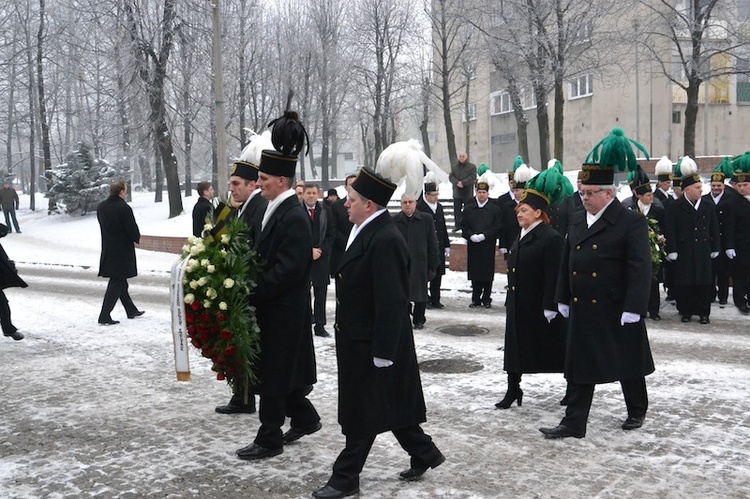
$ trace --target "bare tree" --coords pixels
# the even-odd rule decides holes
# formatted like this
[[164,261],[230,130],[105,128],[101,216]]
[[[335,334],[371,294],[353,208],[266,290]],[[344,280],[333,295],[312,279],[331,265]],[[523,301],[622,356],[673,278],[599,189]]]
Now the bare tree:
[[[666,0],[638,0],[645,14],[641,18],[636,40],[664,76],[686,93],[684,139],[684,155],[695,156],[695,138],[701,86],[708,81],[725,79],[734,74],[748,71],[737,64],[738,56],[744,50],[747,58],[748,41],[741,32],[743,24],[738,17],[739,2],[746,0],[685,0],[677,2]],[[707,91],[704,99],[709,99]]]

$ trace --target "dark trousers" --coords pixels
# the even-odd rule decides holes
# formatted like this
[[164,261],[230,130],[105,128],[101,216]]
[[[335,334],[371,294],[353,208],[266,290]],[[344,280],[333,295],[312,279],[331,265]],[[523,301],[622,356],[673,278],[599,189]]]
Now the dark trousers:
[[412,306],[413,324],[415,325],[420,324],[424,324],[426,321],[425,315],[426,305],[427,302],[414,302]]
[[290,425],[294,428],[308,428],[320,421],[320,417],[312,404],[306,397],[312,390],[313,386],[309,385],[293,391],[285,396],[278,396],[260,395],[260,402],[259,417],[261,424],[254,441],[255,444],[268,449],[276,449],[283,446],[282,433],[281,429],[287,416],[290,418]]
[[709,317],[711,304],[714,289],[712,285],[673,286],[673,287],[672,293],[676,300],[676,304],[679,314],[683,316],[688,316],[697,315],[703,317]]
[[126,278],[119,278],[112,277],[109,280],[99,317],[99,322],[111,320],[111,313],[119,298],[128,316],[134,315],[138,310],[134,304],[128,292],[129,285]]
[[15,208],[10,210],[4,210],[5,219],[5,223],[8,228],[8,232],[12,233],[13,231],[11,227],[10,220],[12,217],[12,221],[15,228],[16,232],[21,233],[19,226],[16,216]]
[[738,250],[738,255],[733,261],[732,266],[733,302],[738,307],[748,306],[750,298],[750,261],[748,257],[748,250]]
[[313,319],[315,330],[322,330],[326,323],[326,308],[327,286],[313,286]]
[[454,210],[455,230],[461,230],[462,212],[462,207],[466,204],[466,200],[459,198],[454,196],[453,204],[454,206]]
[[438,273],[429,283],[429,298],[430,302],[433,306],[437,306],[440,302],[440,290],[442,279],[442,274]]
[[[345,447],[339,455],[333,466],[333,473],[327,484],[338,490],[349,491],[359,486],[359,476],[363,468],[375,438],[375,435],[369,437],[357,438],[346,436],[346,442]],[[437,461],[441,454],[432,441],[431,437],[425,433],[419,425],[415,425],[392,431],[400,445],[410,456],[410,468],[427,467]]]
[[13,335],[18,329],[12,324],[11,319],[11,313],[8,300],[3,290],[0,290],[0,323],[4,335],[9,336]]
[[727,302],[729,293],[729,278],[730,274],[729,270],[730,266],[730,261],[723,251],[721,252],[718,257],[712,260],[712,281],[714,284],[714,298],[723,303]]
[[491,303],[492,281],[480,281],[472,280],[472,304],[486,304]]
[[[587,422],[594,394],[594,384],[580,384],[568,383],[567,393],[568,397],[568,402],[565,415],[560,424],[582,434],[586,433]],[[648,408],[648,400],[645,377],[619,381],[621,386],[626,405],[628,416],[641,418],[645,416]]]
[[660,308],[660,300],[659,283],[656,279],[652,279],[650,292],[648,306],[648,311],[649,315],[658,315]]

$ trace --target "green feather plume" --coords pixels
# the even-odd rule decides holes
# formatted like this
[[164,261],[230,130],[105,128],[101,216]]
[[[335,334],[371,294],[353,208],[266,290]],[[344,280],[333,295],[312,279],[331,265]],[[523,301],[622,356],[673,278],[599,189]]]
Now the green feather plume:
[[[743,154],[734,158],[731,164],[732,168],[732,172],[736,171],[746,173],[750,172],[750,151],[748,151]],[[731,172],[728,176],[732,176]]]
[[480,176],[491,168],[485,163],[481,163],[478,168],[478,176]]
[[525,188],[533,190],[541,193],[548,197],[550,201],[550,205],[557,205],[567,197],[571,196],[575,191],[569,179],[555,168],[548,168],[535,176],[527,182]]
[[586,163],[598,163],[604,167],[613,166],[617,167],[619,171],[633,171],[638,167],[633,147],[634,146],[644,154],[647,160],[650,159],[648,152],[645,147],[633,140],[626,137],[622,128],[614,128],[609,135],[596,144],[587,157]]
[[722,173],[726,177],[730,178],[735,170],[732,165],[732,161],[730,156],[725,156],[716,166],[713,170],[713,172],[718,172]]
[[520,166],[525,163],[521,155],[518,155],[516,159],[515,160],[513,167],[513,172],[515,172],[518,168]]
[[674,169],[674,173],[676,177],[680,178],[682,177],[681,166],[682,161],[683,157],[680,157],[675,165]]

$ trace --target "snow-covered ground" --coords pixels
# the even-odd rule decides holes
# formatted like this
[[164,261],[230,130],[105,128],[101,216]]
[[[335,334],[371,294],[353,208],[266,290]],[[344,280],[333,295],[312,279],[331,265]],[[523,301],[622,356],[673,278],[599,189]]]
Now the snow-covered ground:
[[[336,420],[337,402],[335,344],[332,338],[315,338],[319,380],[311,396],[323,420],[323,430],[287,446],[282,455],[256,463],[237,460],[233,451],[251,442],[258,425],[257,415],[218,415],[213,408],[229,399],[227,385],[214,379],[207,361],[191,351],[192,381],[176,382],[170,328],[168,273],[176,256],[137,250],[140,276],[131,280],[131,294],[145,316],[128,321],[119,304],[112,317],[123,322],[114,326],[99,326],[96,321],[106,282],[97,276],[100,243],[95,213],[83,217],[47,216],[45,199],[37,197],[38,212],[28,211],[28,199],[22,197],[19,218],[23,234],[11,234],[0,241],[30,286],[7,290],[15,325],[27,336],[22,342],[0,337],[0,498],[132,497],[271,498],[309,497],[310,492],[324,484],[344,440]],[[504,275],[495,279],[492,310],[469,309],[469,286],[464,273],[449,272],[443,281],[445,310],[428,310],[426,328],[415,334],[420,361],[465,361],[480,368],[472,372],[440,373],[423,370],[422,378],[428,409],[426,429],[448,460],[417,483],[400,483],[397,472],[408,468],[408,458],[389,433],[377,439],[362,475],[361,496],[370,498],[619,497],[699,498],[750,497],[750,322],[733,308],[713,306],[710,325],[680,324],[673,305],[663,302],[662,322],[647,323],[657,370],[647,380],[651,407],[642,429],[626,433],[619,428],[626,415],[619,384],[597,386],[586,438],[548,441],[536,429],[556,425],[564,411],[557,403],[565,391],[562,375],[528,375],[523,378],[524,405],[499,412],[493,406],[506,389],[500,348],[504,329]],[[132,203],[142,234],[188,236],[193,198],[185,199],[185,215],[167,221],[167,203],[153,204],[151,194],[136,194]],[[455,336],[446,327],[480,327],[477,336]],[[329,324],[334,319],[333,287],[329,294]]]

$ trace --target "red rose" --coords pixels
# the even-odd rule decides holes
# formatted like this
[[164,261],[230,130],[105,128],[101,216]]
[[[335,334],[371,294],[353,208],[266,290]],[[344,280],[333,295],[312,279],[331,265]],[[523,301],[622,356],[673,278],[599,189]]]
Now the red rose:
[[222,311],[218,311],[216,314],[216,317],[217,321],[222,322],[226,321],[227,317],[226,318],[226,313]]
[[217,380],[222,381],[226,379],[224,373],[218,372],[216,378]]
[[224,354],[227,356],[231,356],[234,355],[236,349],[234,345],[231,345],[225,348]]
[[204,311],[199,316],[199,318],[200,322],[205,323],[209,323],[210,319],[210,317],[208,313]]
[[215,334],[216,333],[219,331],[219,326],[216,324],[211,324],[210,329],[211,332]]
[[198,301],[194,301],[194,302],[190,304],[190,307],[195,311],[199,310],[200,306],[200,302],[199,304]]
[[200,324],[200,323],[196,325],[196,331],[201,334],[204,334],[208,332],[207,328],[206,328],[205,324]]
[[219,337],[225,340],[230,340],[232,339],[232,335],[231,332],[226,329],[224,329],[220,332]]

